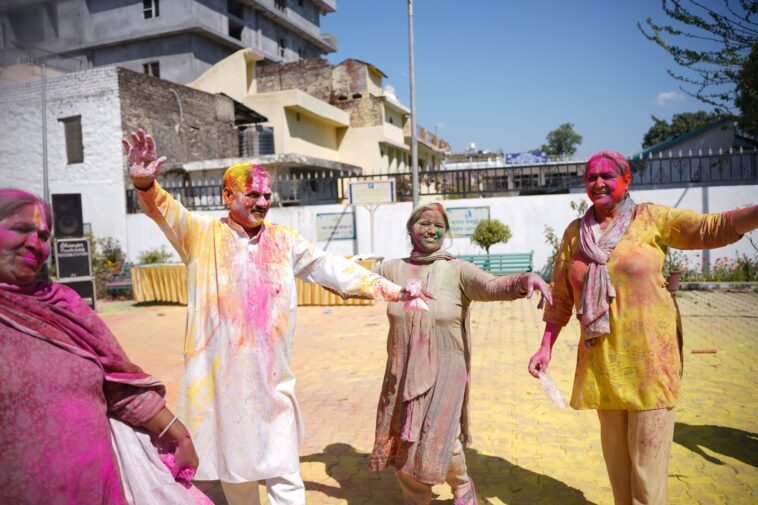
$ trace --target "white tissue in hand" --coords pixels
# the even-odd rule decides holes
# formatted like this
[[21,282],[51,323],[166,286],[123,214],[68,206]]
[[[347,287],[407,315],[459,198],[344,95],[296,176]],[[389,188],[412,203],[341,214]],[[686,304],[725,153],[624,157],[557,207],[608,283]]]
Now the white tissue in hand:
[[429,308],[425,301],[419,297],[422,291],[422,281],[419,279],[408,279],[406,285],[405,289],[412,297],[417,297],[404,302],[403,309],[406,312],[428,312]]
[[425,301],[420,298],[413,298],[415,299],[408,300],[404,302],[403,309],[406,312],[428,312],[429,308]]
[[422,290],[422,283],[421,279],[408,279],[406,283],[405,289],[411,296],[416,297],[420,295]]
[[568,406],[566,400],[562,393],[553,380],[545,373],[540,373],[539,376],[544,392],[553,404],[560,409],[564,409]]

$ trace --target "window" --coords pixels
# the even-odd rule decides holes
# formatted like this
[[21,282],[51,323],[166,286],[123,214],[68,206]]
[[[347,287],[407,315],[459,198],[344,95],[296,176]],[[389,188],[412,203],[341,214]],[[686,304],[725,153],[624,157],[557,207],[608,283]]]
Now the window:
[[159,17],[159,0],[143,0],[143,11],[144,19],[149,19]]
[[285,39],[280,37],[278,40],[278,52],[280,57],[284,58],[285,54]]
[[160,78],[160,66],[158,61],[149,62],[143,63],[143,72],[144,74]]
[[227,0],[227,9],[228,13],[235,16],[239,18],[244,18],[244,7],[242,3],[237,0]]
[[67,164],[83,163],[83,144],[82,139],[81,116],[74,116],[72,117],[58,119],[64,125],[64,135],[66,147]]
[[303,7],[304,5],[304,0],[298,0],[298,3],[300,7]]
[[0,49],[2,49],[6,47],[5,33],[5,25],[2,23],[0,23]]
[[242,41],[242,35],[243,25],[236,22],[231,19],[228,19],[228,34],[230,37]]
[[275,7],[278,9],[283,11],[286,7],[286,0],[274,0]]

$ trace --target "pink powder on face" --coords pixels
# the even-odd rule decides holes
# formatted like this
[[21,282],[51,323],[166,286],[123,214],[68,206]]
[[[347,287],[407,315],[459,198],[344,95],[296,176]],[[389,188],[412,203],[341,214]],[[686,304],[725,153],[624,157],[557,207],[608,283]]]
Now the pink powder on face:
[[598,158],[594,163],[588,163],[588,167],[584,177],[587,195],[594,203],[598,203],[602,206],[609,198],[611,202],[619,202],[623,200],[629,188],[630,179],[625,175],[619,173],[619,168],[612,162],[605,158]]
[[270,193],[271,189],[270,185],[271,181],[271,177],[268,171],[262,167],[255,165],[250,174],[248,181],[251,190],[261,193]]

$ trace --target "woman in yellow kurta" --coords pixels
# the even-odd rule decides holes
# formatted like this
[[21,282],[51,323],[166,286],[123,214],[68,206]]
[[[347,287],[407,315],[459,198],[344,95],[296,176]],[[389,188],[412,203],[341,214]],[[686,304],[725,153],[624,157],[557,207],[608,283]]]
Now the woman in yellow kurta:
[[668,247],[683,249],[716,248],[737,241],[741,235],[758,226],[758,207],[718,214],[702,214],[648,203],[636,205],[627,194],[632,174],[623,154],[602,150],[587,162],[584,179],[587,193],[593,204],[584,217],[571,223],[563,235],[552,278],[554,303],[544,313],[545,329],[541,347],[530,360],[529,372],[536,377],[547,369],[553,344],[575,309],[581,322],[583,343],[579,345],[571,406],[576,409],[597,409],[600,422],[602,447],[616,504],[665,504],[667,471],[674,426],[674,406],[680,393],[682,372],[681,335],[675,302],[665,286],[661,268]]

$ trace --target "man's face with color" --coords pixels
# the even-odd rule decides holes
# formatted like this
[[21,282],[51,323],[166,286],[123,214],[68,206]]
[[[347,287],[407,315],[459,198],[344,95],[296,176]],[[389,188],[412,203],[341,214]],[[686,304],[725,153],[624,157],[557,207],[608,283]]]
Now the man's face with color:
[[270,174],[264,169],[252,166],[246,177],[241,175],[240,180],[225,184],[224,193],[224,201],[230,208],[230,218],[247,230],[258,228],[263,222],[271,205],[272,192]]

